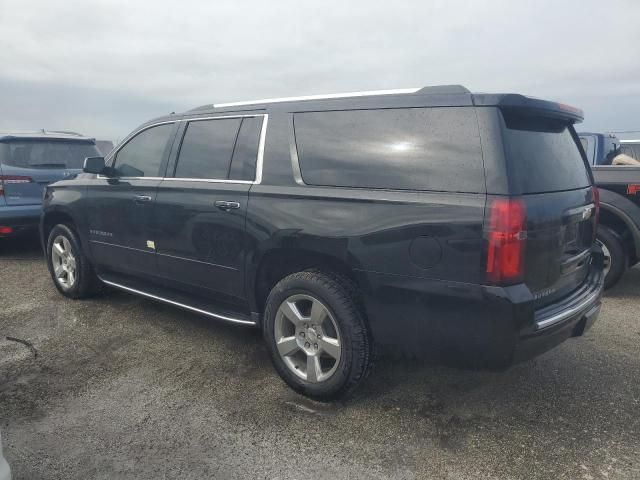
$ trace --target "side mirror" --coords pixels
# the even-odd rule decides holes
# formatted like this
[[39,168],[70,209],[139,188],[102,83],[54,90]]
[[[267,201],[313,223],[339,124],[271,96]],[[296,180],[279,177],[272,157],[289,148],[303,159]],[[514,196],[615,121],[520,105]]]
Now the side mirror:
[[93,174],[100,174],[104,172],[105,168],[105,162],[104,157],[88,157],[84,159],[83,172]]

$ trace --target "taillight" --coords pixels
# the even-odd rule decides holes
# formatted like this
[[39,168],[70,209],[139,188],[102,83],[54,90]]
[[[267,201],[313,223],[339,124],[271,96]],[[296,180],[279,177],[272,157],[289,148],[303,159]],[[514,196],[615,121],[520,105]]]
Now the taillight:
[[599,189],[595,185],[592,187],[593,195],[593,200],[595,207],[595,212],[596,224],[599,223],[600,206],[600,202]]
[[490,205],[488,233],[487,276],[488,281],[497,284],[515,283],[523,279],[524,272],[524,250],[527,236],[526,227],[526,207],[524,201],[520,199],[504,199],[494,199]]
[[634,195],[640,192],[640,184],[629,184],[627,190],[627,194],[630,195]]
[[31,183],[33,182],[32,178],[27,176],[9,175],[0,175],[0,196],[4,196],[4,186],[8,184],[16,184]]

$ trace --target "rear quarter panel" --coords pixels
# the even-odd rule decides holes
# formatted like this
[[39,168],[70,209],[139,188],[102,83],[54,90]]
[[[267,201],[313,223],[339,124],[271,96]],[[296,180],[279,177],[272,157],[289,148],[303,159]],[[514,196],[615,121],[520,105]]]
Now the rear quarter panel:
[[[261,261],[269,251],[282,248],[320,253],[340,260],[354,271],[363,293],[369,321],[375,337],[384,343],[395,344],[399,333],[405,348],[412,342],[400,333],[409,324],[422,326],[426,337],[435,329],[447,330],[446,325],[461,324],[472,319],[469,315],[481,308],[483,296],[480,286],[484,275],[483,260],[483,228],[486,194],[405,191],[311,186],[296,183],[292,157],[289,121],[286,114],[270,113],[264,161],[263,183],[251,187],[246,224],[250,246],[247,262],[247,289],[251,292],[255,287],[255,276]],[[461,301],[465,297],[471,300],[461,309]],[[260,311],[254,299],[252,310]],[[423,345],[416,339],[417,348],[424,349]]]

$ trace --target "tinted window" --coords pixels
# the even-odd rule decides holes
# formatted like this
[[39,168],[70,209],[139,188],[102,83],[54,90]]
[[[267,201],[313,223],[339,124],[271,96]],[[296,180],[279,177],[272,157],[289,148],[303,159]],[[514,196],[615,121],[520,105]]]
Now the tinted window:
[[165,124],[153,127],[139,133],[129,141],[118,151],[115,162],[115,168],[119,176],[134,177],[155,177],[159,175],[160,166],[162,162],[169,138],[174,126],[173,124]]
[[189,122],[186,129],[180,150],[175,173],[175,177],[184,178],[211,179],[227,179],[232,155],[241,119],[225,119]]
[[467,108],[412,108],[398,109],[319,112],[296,114],[294,119],[296,141],[302,176],[306,184],[374,188],[477,192],[484,191],[484,175],[477,124],[473,109]]
[[94,143],[88,142],[57,140],[37,140],[16,140],[0,143],[0,162],[4,165],[25,168],[41,169],[45,168],[82,169],[85,157],[97,156],[101,155]]
[[505,152],[507,159],[510,185],[514,193],[535,193],[568,190],[590,186],[590,178],[577,143],[572,135],[572,127],[564,121],[542,117],[523,116],[515,112],[502,112],[505,121],[504,136]]
[[242,123],[234,151],[233,158],[229,174],[229,179],[251,181],[255,180],[256,165],[262,121],[262,117],[249,117],[243,119]]

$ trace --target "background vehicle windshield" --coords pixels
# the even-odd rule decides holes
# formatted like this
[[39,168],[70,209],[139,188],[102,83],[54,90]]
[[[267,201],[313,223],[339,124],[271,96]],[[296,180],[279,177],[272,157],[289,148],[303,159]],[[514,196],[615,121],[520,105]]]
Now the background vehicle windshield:
[[0,163],[4,165],[25,168],[53,168],[82,169],[85,157],[101,155],[93,142],[87,141],[44,140],[14,140],[0,143]]

